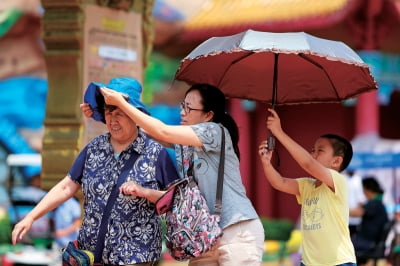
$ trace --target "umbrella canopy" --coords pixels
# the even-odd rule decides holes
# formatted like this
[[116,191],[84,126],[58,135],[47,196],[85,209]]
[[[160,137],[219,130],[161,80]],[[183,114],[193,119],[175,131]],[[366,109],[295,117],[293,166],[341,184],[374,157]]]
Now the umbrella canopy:
[[370,72],[369,68],[353,50],[343,43],[319,38],[303,32],[275,33],[248,30],[241,33],[224,37],[213,37],[202,43],[183,59],[176,73],[175,78],[190,84],[205,83],[218,87],[229,97],[254,100],[273,104],[289,104],[335,102],[340,102],[346,99],[355,97],[361,93],[371,90],[377,89],[377,85]]

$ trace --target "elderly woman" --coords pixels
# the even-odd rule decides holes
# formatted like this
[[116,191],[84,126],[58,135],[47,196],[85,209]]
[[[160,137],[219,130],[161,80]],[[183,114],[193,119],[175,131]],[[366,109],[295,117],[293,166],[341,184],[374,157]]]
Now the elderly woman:
[[[93,112],[92,117],[97,120],[105,122],[108,132],[95,138],[86,145],[80,153],[65,178],[55,185],[31,212],[16,225],[12,233],[12,240],[13,244],[22,239],[31,227],[33,222],[73,196],[81,187],[84,195],[84,216],[78,239],[79,247],[95,253],[96,262],[100,262],[108,265],[151,265],[160,258],[161,252],[162,234],[160,217],[155,214],[154,203],[164,192],[160,191],[179,178],[174,165],[166,150],[158,143],[148,137],[119,107],[105,104],[99,88],[105,87],[122,93],[128,103],[146,113],[146,109],[140,101],[141,86],[136,80],[129,78],[113,78],[108,85],[97,83],[91,83],[85,92],[85,101],[89,102]],[[124,183],[117,189],[119,193],[111,205],[110,215],[104,217],[108,198],[116,185],[122,170],[127,173],[123,178]],[[102,219],[106,219],[104,223],[105,233],[101,230]],[[102,235],[104,240],[98,241]]]

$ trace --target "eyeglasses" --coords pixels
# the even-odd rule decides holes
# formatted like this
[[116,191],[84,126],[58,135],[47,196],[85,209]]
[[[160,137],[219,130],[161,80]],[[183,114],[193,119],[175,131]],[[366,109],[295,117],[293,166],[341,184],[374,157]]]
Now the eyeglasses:
[[185,113],[188,114],[193,110],[198,111],[205,111],[202,109],[197,109],[189,107],[185,102],[181,102],[180,105],[181,110],[184,110]]

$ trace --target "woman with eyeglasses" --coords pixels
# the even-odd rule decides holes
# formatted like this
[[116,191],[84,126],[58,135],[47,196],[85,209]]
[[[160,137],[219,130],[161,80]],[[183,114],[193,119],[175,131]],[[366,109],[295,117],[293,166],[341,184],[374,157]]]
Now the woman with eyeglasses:
[[[264,246],[264,231],[260,219],[246,193],[240,173],[239,162],[240,156],[238,146],[239,134],[237,125],[230,115],[225,112],[226,102],[224,94],[216,87],[205,84],[198,84],[190,87],[185,94],[185,98],[181,105],[181,125],[167,125],[157,119],[146,114],[126,103],[121,94],[109,89],[102,89],[102,93],[107,104],[118,106],[122,110],[150,135],[159,141],[175,149],[179,173],[181,173],[184,166],[186,171],[191,164],[195,178],[211,212],[213,212],[216,192],[219,160],[221,149],[221,137],[222,131],[219,123],[223,126],[225,133],[225,167],[221,218],[220,225],[224,233],[212,250],[196,258],[190,260],[189,265],[223,265],[227,266],[238,265],[261,265]],[[183,167],[181,157],[181,146],[183,146]],[[91,111],[86,111],[82,109],[87,117]]]

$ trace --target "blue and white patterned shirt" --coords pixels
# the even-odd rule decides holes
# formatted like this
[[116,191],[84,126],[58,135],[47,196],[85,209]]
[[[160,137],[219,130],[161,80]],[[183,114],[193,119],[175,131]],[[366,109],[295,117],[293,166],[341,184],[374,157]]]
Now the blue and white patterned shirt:
[[[69,175],[72,180],[81,184],[84,197],[84,216],[78,239],[81,248],[94,251],[102,217],[108,198],[120,174],[121,169],[134,152],[139,155],[126,177],[126,181],[134,181],[144,187],[160,190],[165,188],[172,182],[179,178],[174,165],[166,150],[158,143],[150,138],[140,130],[138,136],[116,159],[110,140],[110,134],[106,133],[95,138],[82,150],[70,170]],[[161,222],[159,216],[155,214],[154,204],[144,198],[127,195],[119,194],[109,217],[105,217],[108,221],[108,229],[106,233],[103,254],[103,262],[110,264],[130,264],[154,261],[160,259],[162,238]]]

